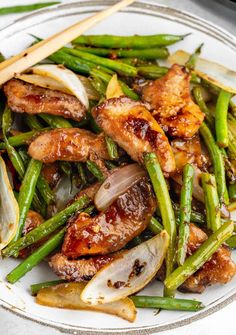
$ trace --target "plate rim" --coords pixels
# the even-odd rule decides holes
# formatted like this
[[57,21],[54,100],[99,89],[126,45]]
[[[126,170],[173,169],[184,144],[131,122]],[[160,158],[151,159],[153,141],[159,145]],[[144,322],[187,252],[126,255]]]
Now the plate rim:
[[[61,331],[63,333],[78,335],[92,335],[97,334],[101,335],[114,334],[125,335],[129,334],[138,335],[142,335],[175,329],[201,319],[210,315],[221,309],[236,300],[236,293],[229,292],[227,295],[212,303],[212,306],[202,310],[196,314],[177,321],[172,322],[168,324],[152,326],[118,328],[94,328],[69,325],[52,321],[46,320],[41,317],[39,318],[31,316],[26,312],[13,306],[0,298],[0,307],[22,318],[41,325]],[[226,30],[211,22],[201,18],[196,15],[191,14],[186,11],[179,10],[172,7],[160,4],[155,4],[147,0],[145,0],[134,3],[121,12],[131,12],[133,8],[137,11],[141,9],[152,12],[155,17],[162,17],[170,20],[179,22],[187,26],[193,27],[196,25],[195,29],[206,32],[221,42],[230,47],[236,52],[236,37]],[[1,29],[0,30],[0,38],[2,33],[4,39],[15,33],[13,32],[9,35],[4,35],[7,30],[11,29],[20,24],[35,17],[39,17],[46,13],[52,13],[65,9],[86,7],[104,7],[116,3],[116,0],[107,0],[103,1],[93,0],[84,0],[76,2],[56,5],[46,9],[41,9],[15,20],[7,26]],[[146,16],[148,12],[141,12]]]

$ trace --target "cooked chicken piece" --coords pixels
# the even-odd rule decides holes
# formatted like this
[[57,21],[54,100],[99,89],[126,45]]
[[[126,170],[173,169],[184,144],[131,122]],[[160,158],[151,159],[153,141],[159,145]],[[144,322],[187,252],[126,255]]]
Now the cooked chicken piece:
[[175,170],[175,163],[172,151],[168,140],[163,131],[156,121],[151,115],[144,104],[130,99],[126,97],[120,97],[107,100],[93,110],[93,115],[100,127],[130,155],[132,159],[139,162],[143,162],[143,154],[146,152],[152,152],[156,153],[162,168],[165,173],[169,173]]
[[[27,217],[24,226],[23,231],[23,235],[25,235],[35,228],[37,227],[44,222],[44,220],[42,216],[38,213],[34,211],[30,210],[29,210],[27,214]],[[20,258],[24,258],[30,255],[32,252],[33,251],[41,245],[44,240],[42,241],[40,241],[20,251],[19,256]]]
[[[231,258],[231,251],[226,245],[222,245],[213,255],[209,261],[208,261],[196,272],[181,285],[180,290],[186,292],[202,293],[205,289],[208,286],[219,283],[224,284],[228,282],[233,278],[236,273],[236,265]],[[207,239],[207,235],[199,228],[197,228],[194,224],[190,224],[190,234],[189,238],[187,254],[190,255]]]
[[96,256],[86,259],[84,258],[76,260],[69,260],[66,256],[61,253],[56,253],[50,260],[49,265],[58,276],[62,279],[69,281],[77,282],[88,281],[105,265],[109,263],[113,260],[115,256],[111,255]]
[[142,95],[143,100],[149,103],[152,110],[152,114],[161,125],[164,131],[173,137],[190,138],[197,132],[204,119],[204,115],[199,108],[193,101],[190,94],[190,75],[185,71],[184,67],[175,64],[170,69],[166,75],[161,78],[151,82],[143,88]]
[[146,178],[142,178],[123,194],[118,197],[105,211],[92,218],[88,215],[83,213],[70,222],[67,230],[62,249],[62,253],[67,256],[75,259],[81,256],[88,255],[104,255],[121,249],[131,240],[145,230],[156,208],[155,199],[152,193],[151,187]]
[[46,113],[54,115],[59,115],[64,117],[73,119],[77,121],[81,121],[86,115],[86,109],[84,105],[75,97],[71,95],[57,91],[52,90],[39,87],[22,81],[17,79],[13,79],[4,84],[4,91],[6,95],[9,107],[15,112],[19,113],[38,114],[42,113]]
[[60,174],[59,167],[56,161],[55,163],[47,164],[43,165],[42,172],[42,174],[44,178],[48,183],[51,188],[54,188],[57,184],[60,179],[61,175]]
[[96,135],[89,131],[83,129],[75,128],[62,128],[58,129],[55,129],[44,133],[40,135],[30,144],[28,152],[30,156],[45,163],[52,163],[59,160],[76,162],[74,161],[86,162],[87,160],[91,160],[96,161],[100,159],[109,159],[105,140],[104,135]]

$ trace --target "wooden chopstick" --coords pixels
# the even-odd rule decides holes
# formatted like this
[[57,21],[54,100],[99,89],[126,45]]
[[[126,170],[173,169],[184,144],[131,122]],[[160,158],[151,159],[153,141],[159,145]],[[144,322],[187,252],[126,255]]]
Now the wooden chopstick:
[[39,62],[58,50],[65,45],[107,17],[125,7],[134,2],[136,0],[122,0],[116,4],[90,17],[85,19],[46,39],[28,48],[22,52],[1,63],[0,66],[0,85],[4,83],[14,77],[15,75],[20,73]]

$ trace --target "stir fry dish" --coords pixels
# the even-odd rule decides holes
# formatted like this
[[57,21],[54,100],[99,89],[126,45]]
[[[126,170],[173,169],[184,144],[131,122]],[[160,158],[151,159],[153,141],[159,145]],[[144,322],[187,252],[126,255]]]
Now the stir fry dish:
[[[170,55],[169,46],[192,36],[163,35],[147,36],[82,35],[38,64],[15,76],[2,85],[0,93],[1,133],[0,181],[1,185],[0,204],[0,250],[3,258],[18,258],[17,265],[5,278],[9,283],[14,284],[43,261],[48,263],[48,271],[59,277],[54,281],[32,284],[31,290],[38,304],[61,308],[93,310],[115,315],[132,322],[136,319],[136,307],[190,311],[198,311],[204,307],[200,301],[191,299],[191,293],[201,293],[211,285],[228,284],[236,274],[236,267],[231,254],[236,245],[236,226],[230,214],[236,209],[236,106],[234,102],[236,91],[236,72],[200,57],[202,45],[191,54],[181,50]],[[163,296],[146,296],[141,292],[152,280],[164,283]],[[174,298],[177,290],[186,294],[186,299]]]

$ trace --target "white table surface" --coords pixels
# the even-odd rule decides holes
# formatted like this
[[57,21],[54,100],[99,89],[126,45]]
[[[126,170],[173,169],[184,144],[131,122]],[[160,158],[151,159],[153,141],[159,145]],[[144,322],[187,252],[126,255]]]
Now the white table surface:
[[[224,7],[221,3],[213,0],[152,0],[153,2],[167,5],[190,12],[201,17],[209,20],[228,30],[236,36],[236,12],[229,8]],[[220,335],[224,334],[231,335],[236,335],[235,319],[236,315],[236,303],[235,301],[221,310],[206,318],[195,322],[186,326],[173,330],[160,333],[163,335]],[[37,335],[41,334],[46,335],[59,335],[60,332],[28,321],[20,318],[5,311],[0,308],[0,335]],[[6,6],[40,2],[39,0],[0,0],[0,7]],[[0,18],[0,27],[3,27],[20,15],[11,15]],[[60,0],[63,2],[74,2],[69,0]]]

